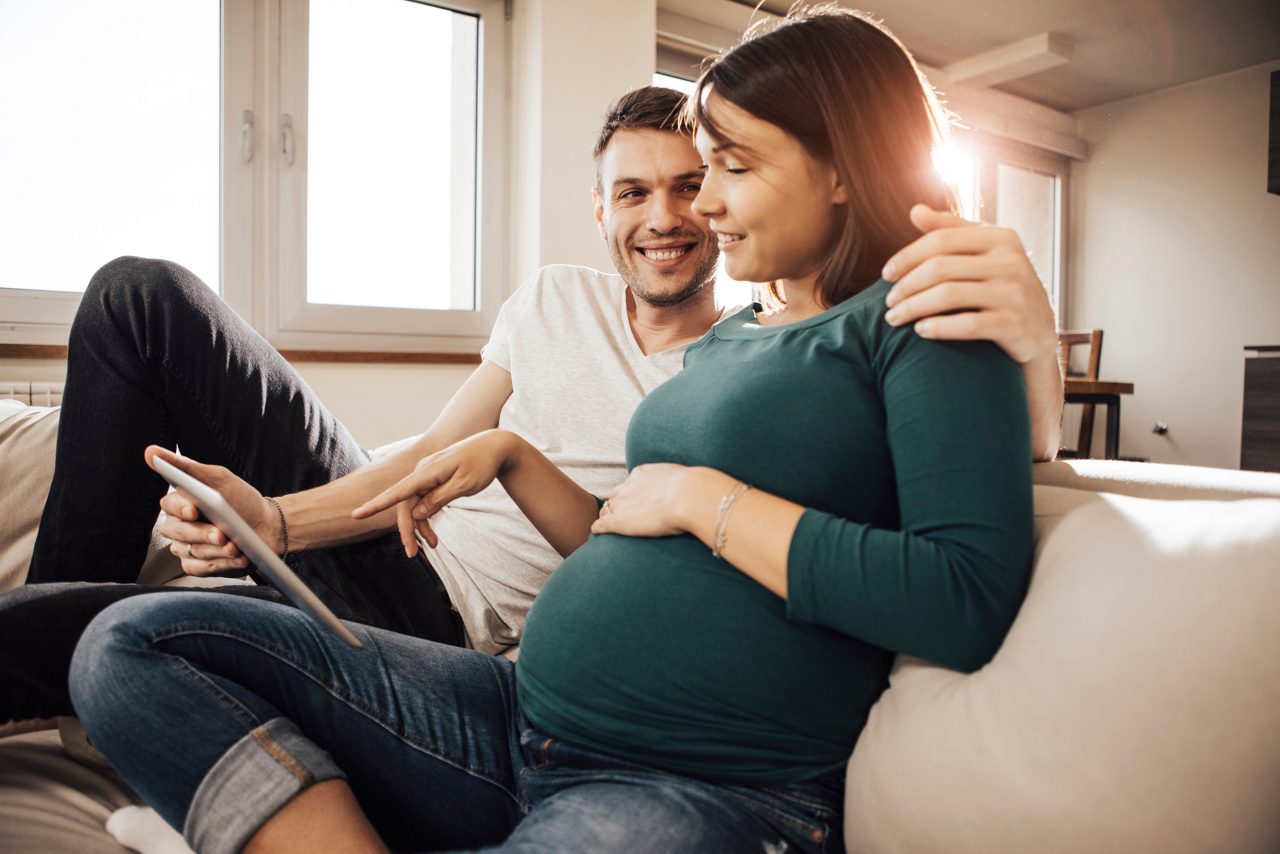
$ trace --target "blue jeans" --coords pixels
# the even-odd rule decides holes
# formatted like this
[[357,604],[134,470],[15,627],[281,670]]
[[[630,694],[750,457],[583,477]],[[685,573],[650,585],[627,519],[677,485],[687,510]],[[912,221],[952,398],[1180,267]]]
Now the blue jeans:
[[435,850],[495,847],[516,851],[841,851],[841,775],[775,786],[720,785],[627,762],[561,741],[534,729],[520,711],[513,665],[504,659],[353,624],[366,648],[351,650],[307,617],[279,604],[228,597],[173,594],[129,599],[109,607],[90,624],[76,651],[71,670],[72,700],[91,738],[131,786],[201,852],[237,851],[284,803],[315,782],[344,777],[381,836],[394,849]]

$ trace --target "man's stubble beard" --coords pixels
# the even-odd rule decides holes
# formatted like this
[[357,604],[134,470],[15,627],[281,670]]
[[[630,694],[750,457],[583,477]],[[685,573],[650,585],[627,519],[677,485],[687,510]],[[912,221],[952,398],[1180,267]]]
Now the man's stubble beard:
[[652,306],[667,307],[682,304],[702,292],[705,287],[713,284],[720,250],[716,246],[695,268],[686,285],[676,292],[654,292],[648,289],[642,275],[636,266],[624,263],[612,243],[609,248],[617,271],[636,298]]

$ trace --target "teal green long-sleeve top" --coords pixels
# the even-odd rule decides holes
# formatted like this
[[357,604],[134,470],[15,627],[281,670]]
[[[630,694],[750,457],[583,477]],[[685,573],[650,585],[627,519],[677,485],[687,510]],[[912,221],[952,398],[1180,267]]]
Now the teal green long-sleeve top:
[[654,538],[594,535],[552,575],[529,613],[517,668],[518,699],[533,725],[547,734],[655,767],[722,782],[767,783],[809,779],[843,766],[886,680],[895,653],[905,653],[961,670],[977,670],[996,652],[1025,594],[1033,545],[1029,419],[1021,370],[990,342],[933,342],[883,321],[886,283],[880,282],[815,317],[787,326],[758,326],[749,308],[723,321],[687,350],[684,371],[648,395],[631,420],[627,440],[628,467],[657,461],[711,467],[806,507],[789,545],[787,598],[780,598],[720,559],[692,535]]

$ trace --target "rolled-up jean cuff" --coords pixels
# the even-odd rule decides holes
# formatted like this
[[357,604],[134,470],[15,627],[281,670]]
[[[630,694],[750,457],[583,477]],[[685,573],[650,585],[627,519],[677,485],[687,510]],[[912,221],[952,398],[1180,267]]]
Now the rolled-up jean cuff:
[[255,728],[238,741],[218,760],[201,781],[188,813],[182,833],[190,846],[203,854],[232,854],[241,850],[255,832],[301,791],[316,783],[345,777],[329,753],[315,745],[288,719],[277,718]]

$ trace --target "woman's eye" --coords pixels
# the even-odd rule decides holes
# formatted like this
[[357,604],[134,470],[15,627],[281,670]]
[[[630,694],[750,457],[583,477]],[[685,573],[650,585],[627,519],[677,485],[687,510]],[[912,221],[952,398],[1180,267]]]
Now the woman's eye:
[[725,171],[730,174],[738,175],[747,173],[749,170],[744,167],[726,167]]

